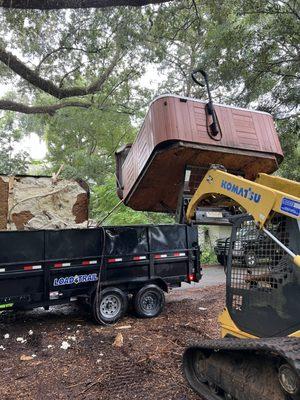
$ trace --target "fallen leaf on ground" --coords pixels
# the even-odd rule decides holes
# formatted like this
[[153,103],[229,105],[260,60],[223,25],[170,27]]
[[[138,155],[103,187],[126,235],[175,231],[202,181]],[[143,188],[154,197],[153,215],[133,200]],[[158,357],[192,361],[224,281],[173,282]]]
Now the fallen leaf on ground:
[[42,361],[34,361],[29,365],[33,366],[37,366],[43,363]]
[[24,354],[20,356],[20,360],[23,361],[29,361],[33,360],[33,357],[32,356],[24,355]]
[[16,341],[21,343],[25,343],[27,340],[21,337],[18,337],[16,340]]
[[113,346],[116,347],[122,347],[124,342],[123,336],[122,333],[118,333],[113,343]]
[[66,350],[71,346],[67,341],[63,341],[60,347],[61,349]]
[[114,329],[121,330],[129,329],[133,326],[129,325],[124,325],[122,326],[117,327]]

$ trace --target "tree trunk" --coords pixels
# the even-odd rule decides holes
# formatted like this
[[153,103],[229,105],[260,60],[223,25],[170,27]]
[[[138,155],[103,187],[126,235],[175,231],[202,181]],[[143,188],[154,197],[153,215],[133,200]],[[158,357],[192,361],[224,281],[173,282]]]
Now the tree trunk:
[[42,10],[61,9],[65,9],[69,8],[73,9],[78,8],[103,8],[107,7],[128,6],[138,7],[150,4],[157,4],[167,2],[173,0],[0,0],[0,7],[6,8],[19,9],[38,9]]

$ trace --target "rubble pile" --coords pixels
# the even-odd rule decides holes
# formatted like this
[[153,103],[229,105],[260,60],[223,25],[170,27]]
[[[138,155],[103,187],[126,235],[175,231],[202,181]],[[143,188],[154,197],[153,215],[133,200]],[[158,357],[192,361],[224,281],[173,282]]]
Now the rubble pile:
[[60,179],[54,179],[50,177],[24,176],[6,176],[0,175],[0,230],[22,230],[45,229],[60,229],[86,227],[88,218],[89,191],[88,186],[85,182],[72,180]]

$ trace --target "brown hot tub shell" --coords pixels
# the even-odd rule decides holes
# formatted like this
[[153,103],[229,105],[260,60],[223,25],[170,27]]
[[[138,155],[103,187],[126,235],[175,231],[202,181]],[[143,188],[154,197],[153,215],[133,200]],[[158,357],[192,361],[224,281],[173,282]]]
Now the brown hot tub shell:
[[271,114],[222,105],[215,105],[216,112],[221,132],[215,140],[209,136],[204,101],[170,95],[165,95],[154,100],[151,104],[140,131],[133,145],[128,145],[116,152],[117,168],[118,195],[126,205],[136,210],[170,212],[175,211],[182,190],[186,166],[202,167],[203,171],[202,175],[192,177],[191,182],[198,184],[210,164],[221,164],[229,170],[253,180],[259,172],[271,173],[276,170],[283,157],[282,151]]

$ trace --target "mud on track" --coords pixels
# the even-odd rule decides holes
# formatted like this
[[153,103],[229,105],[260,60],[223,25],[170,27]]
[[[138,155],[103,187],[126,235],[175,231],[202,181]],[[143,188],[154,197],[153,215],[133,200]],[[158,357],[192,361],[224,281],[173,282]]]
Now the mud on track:
[[[186,385],[181,372],[181,357],[184,347],[200,338],[219,338],[217,317],[224,305],[225,287],[221,285],[204,289],[189,289],[191,299],[178,300],[179,292],[174,292],[167,296],[166,308],[162,315],[155,319],[145,320],[134,318],[130,315],[115,325],[102,327],[94,325],[83,311],[74,306],[58,307],[47,312],[38,310],[19,315],[15,318],[2,317],[0,321],[0,400],[26,399],[35,400],[60,399],[113,400],[117,399],[126,400],[136,399],[155,400],[194,400],[199,399]],[[119,332],[123,337],[123,346],[118,348],[111,346]],[[31,360],[21,361],[21,357],[35,355]],[[60,347],[65,341],[70,347],[65,350]],[[8,333],[10,338],[4,338]]]

